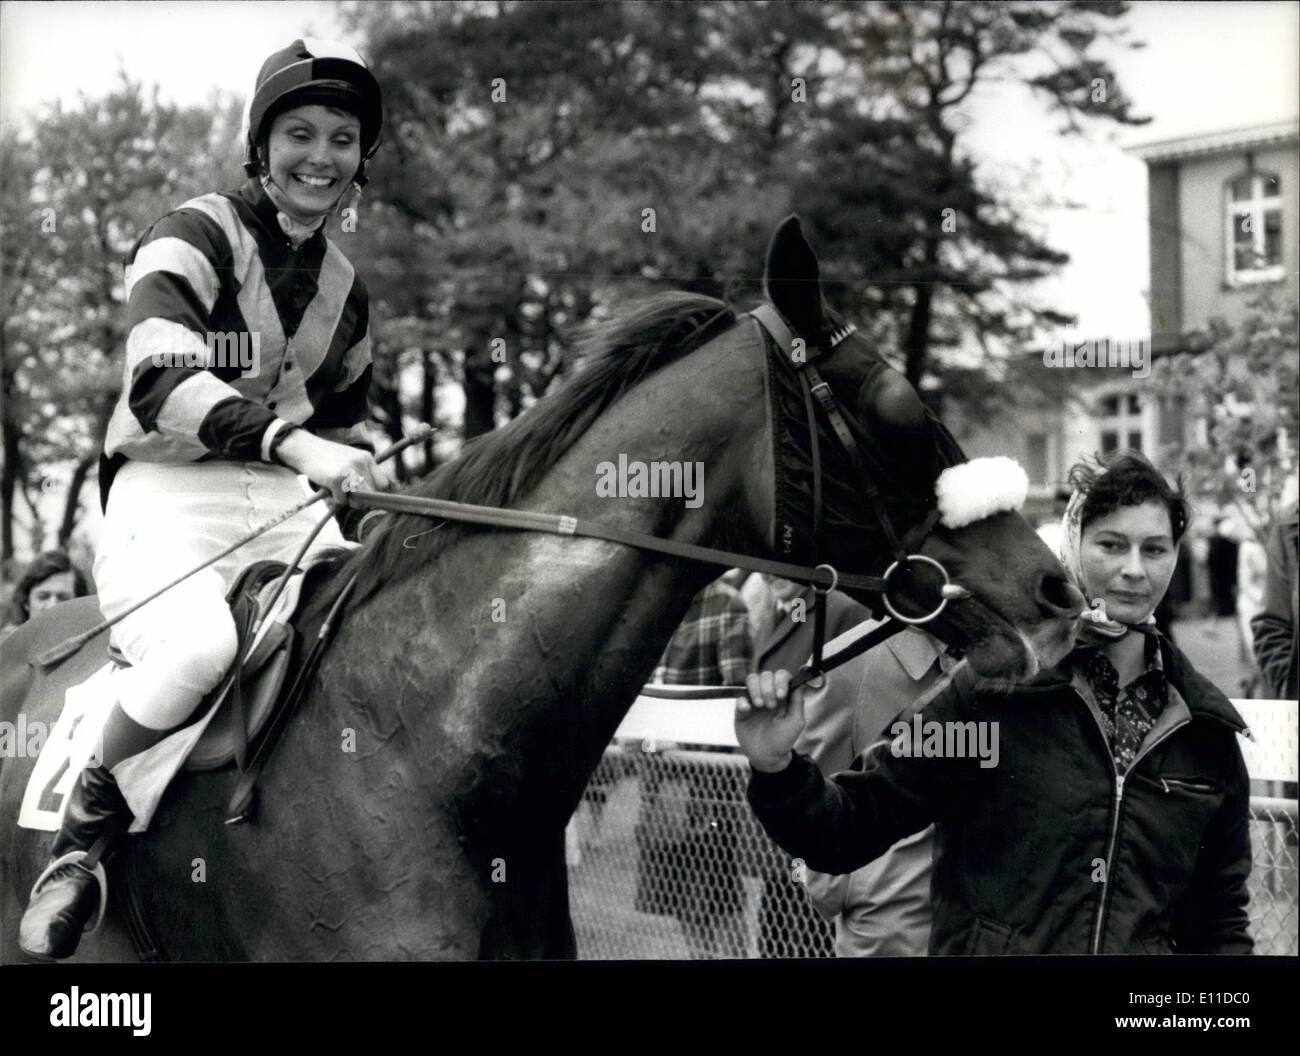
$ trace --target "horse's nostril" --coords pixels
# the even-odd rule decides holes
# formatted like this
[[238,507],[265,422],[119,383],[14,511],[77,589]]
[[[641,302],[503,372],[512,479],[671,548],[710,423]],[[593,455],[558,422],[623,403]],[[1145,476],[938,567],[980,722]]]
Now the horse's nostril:
[[1081,612],[1085,606],[1085,600],[1081,592],[1067,579],[1058,575],[1044,574],[1039,581],[1038,598],[1039,607],[1047,616],[1074,616]]

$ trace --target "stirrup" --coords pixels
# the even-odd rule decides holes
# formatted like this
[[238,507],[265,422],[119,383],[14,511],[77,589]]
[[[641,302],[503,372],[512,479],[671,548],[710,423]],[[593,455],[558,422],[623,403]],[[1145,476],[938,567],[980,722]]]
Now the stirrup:
[[[107,906],[108,896],[108,885],[106,872],[101,862],[97,861],[89,871],[97,882],[100,896],[98,909],[92,925],[83,928],[83,933],[95,934],[100,929]],[[51,862],[39,876],[33,886],[28,898],[28,906],[32,902],[42,885],[52,873],[65,865],[72,864],[79,865],[89,854],[85,851],[74,850]]]

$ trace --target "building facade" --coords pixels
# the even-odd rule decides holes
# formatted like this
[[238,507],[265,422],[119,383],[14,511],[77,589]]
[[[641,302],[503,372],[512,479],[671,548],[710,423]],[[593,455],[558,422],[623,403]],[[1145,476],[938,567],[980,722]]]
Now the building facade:
[[1022,461],[1032,485],[1026,511],[1032,522],[1049,519],[1060,505],[1054,499],[1070,466],[1083,457],[1124,447],[1137,448],[1160,465],[1164,453],[1196,442],[1197,426],[1177,403],[1161,396],[1155,378],[1162,358],[1194,348],[1193,336],[1217,316],[1234,325],[1247,313],[1250,300],[1265,284],[1276,289],[1283,303],[1296,303],[1300,284],[1300,120],[1153,142],[1129,151],[1147,164],[1150,250],[1150,329],[1145,352],[1149,374],[1119,365],[1061,371],[1046,367],[1041,349],[1011,367],[1016,378],[1017,410],[994,428],[963,418],[955,407],[944,415],[970,455],[1007,454]]
[[1300,245],[1300,122],[1292,121],[1156,142],[1132,150],[1148,167],[1151,335],[1157,355],[1186,349],[1186,335],[1204,328],[1216,315],[1234,324],[1244,316],[1250,298],[1260,284],[1277,284],[1284,300],[1293,304],[1300,294]]

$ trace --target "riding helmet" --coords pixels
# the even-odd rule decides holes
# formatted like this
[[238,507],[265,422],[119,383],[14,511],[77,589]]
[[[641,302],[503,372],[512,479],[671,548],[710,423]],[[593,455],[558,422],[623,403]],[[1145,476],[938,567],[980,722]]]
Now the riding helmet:
[[360,186],[365,183],[365,163],[378,149],[383,120],[382,94],[378,83],[359,53],[346,44],[303,37],[270,56],[262,65],[249,109],[245,170],[249,176],[259,175],[259,144],[264,143],[274,117],[290,107],[316,104],[336,107],[354,113],[361,122],[361,165],[353,182]]

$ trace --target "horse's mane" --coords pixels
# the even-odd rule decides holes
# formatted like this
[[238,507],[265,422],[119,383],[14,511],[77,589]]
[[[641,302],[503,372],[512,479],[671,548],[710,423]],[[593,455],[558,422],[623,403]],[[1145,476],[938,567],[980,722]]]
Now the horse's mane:
[[[736,322],[736,312],[722,301],[698,294],[671,291],[648,298],[588,332],[576,347],[581,368],[573,379],[504,426],[467,443],[457,458],[440,467],[406,493],[479,505],[508,507],[525,497],[601,415],[647,376],[707,343]],[[429,530],[429,520],[411,515],[391,515],[360,549],[334,557],[335,573],[310,602],[307,619],[331,603],[338,590],[357,572],[357,587],[351,603],[361,602],[400,571],[436,556],[456,534],[442,531],[422,536],[420,547],[403,547],[406,538]]]

